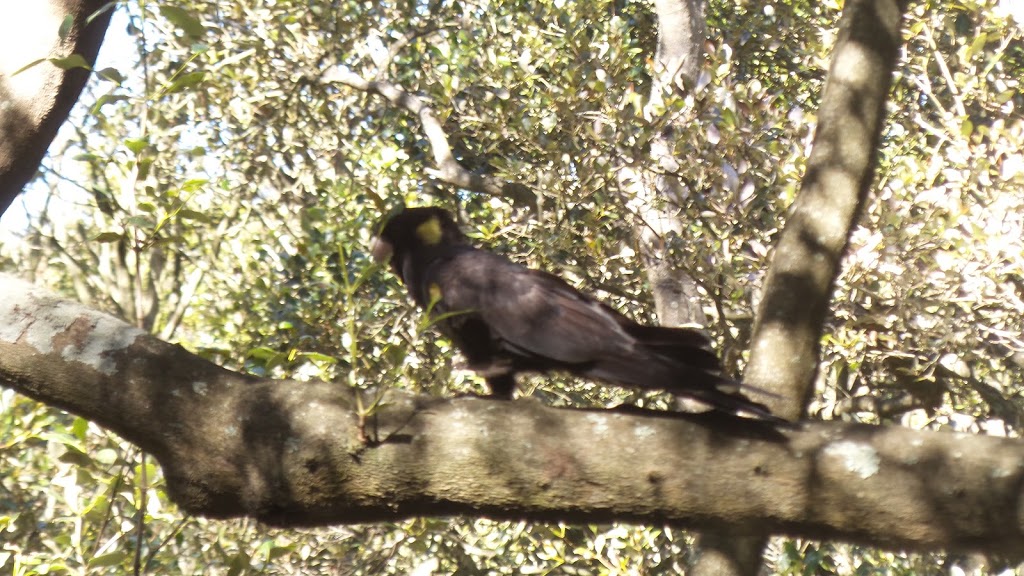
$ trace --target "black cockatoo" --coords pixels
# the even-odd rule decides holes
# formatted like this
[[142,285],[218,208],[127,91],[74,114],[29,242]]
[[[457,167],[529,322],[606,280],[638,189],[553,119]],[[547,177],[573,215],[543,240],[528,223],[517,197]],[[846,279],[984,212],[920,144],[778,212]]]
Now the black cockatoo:
[[417,304],[429,313],[437,326],[466,357],[469,367],[485,378],[495,397],[511,398],[517,373],[560,371],[621,386],[662,390],[700,401],[718,410],[734,414],[744,412],[769,420],[779,420],[766,407],[739,393],[740,384],[719,375],[720,363],[704,333],[693,329],[640,325],[550,273],[527,268],[500,255],[471,246],[448,212],[438,207],[406,208],[384,222],[371,250],[376,261],[387,261]]

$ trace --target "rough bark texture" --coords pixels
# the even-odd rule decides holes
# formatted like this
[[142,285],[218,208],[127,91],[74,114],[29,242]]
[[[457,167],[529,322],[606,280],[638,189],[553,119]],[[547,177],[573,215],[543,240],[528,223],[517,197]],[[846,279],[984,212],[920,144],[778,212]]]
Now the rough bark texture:
[[774,412],[796,419],[805,414],[817,369],[821,335],[827,318],[833,287],[850,234],[872,183],[887,97],[901,42],[899,31],[904,4],[895,0],[849,0],[845,5],[828,78],[824,90],[813,148],[802,185],[774,252],[753,334],[750,360],[745,373],[745,381],[777,392],[782,399],[773,405]]
[[[18,3],[17,10],[0,19],[0,133],[3,137],[0,141],[0,215],[4,212],[34,175],[49,146],[77,100],[91,72],[83,68],[64,70],[47,61],[13,76],[15,72],[34,61],[43,58],[65,58],[74,54],[81,55],[90,66],[94,63],[113,10],[107,10],[86,25],[86,19],[105,4],[108,0],[34,0]],[[62,21],[70,15],[74,22],[66,39],[62,40],[58,34]]]
[[114,431],[153,454],[164,468],[169,494],[186,512],[215,517],[250,516],[281,527],[394,520],[416,515],[465,515],[578,523],[627,521],[726,531],[735,536],[777,533],[820,539],[838,539],[884,547],[923,550],[940,547],[1001,553],[1019,558],[1024,552],[1024,445],[1019,440],[823,422],[783,433],[761,424],[709,415],[554,409],[530,400],[440,399],[389,391],[379,409],[360,423],[353,391],[332,383],[264,380],[232,373],[106,315],[63,300],[11,277],[0,275],[0,381],[37,400],[69,410]]

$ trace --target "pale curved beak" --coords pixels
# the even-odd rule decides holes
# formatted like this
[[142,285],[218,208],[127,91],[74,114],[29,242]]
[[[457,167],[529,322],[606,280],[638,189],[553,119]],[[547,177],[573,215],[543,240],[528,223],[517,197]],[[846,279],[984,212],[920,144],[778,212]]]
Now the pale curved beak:
[[375,237],[372,242],[370,248],[372,256],[375,262],[380,263],[389,260],[393,251],[393,247],[391,243],[380,237]]

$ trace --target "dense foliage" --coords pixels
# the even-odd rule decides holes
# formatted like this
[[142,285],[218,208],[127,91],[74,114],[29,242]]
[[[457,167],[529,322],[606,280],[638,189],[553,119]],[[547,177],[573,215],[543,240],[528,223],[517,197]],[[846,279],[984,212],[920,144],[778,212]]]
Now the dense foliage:
[[[803,173],[841,3],[794,0],[775,4],[715,2],[708,6],[707,58],[697,82],[668,94],[653,115],[647,107],[658,24],[650,2],[278,2],[126,2],[108,35],[104,66],[29,193],[45,200],[0,254],[2,268],[45,279],[75,297],[235,369],[273,377],[318,378],[367,389],[398,385],[434,395],[483,390],[481,381],[459,370],[448,343],[434,337],[392,277],[370,263],[365,246],[380,215],[401,202],[456,207],[473,238],[522,261],[554,271],[639,319],[655,320],[634,244],[640,217],[616,174],[648,158],[650,139],[672,125],[679,171],[691,194],[665,200],[684,211],[684,233],[665,238],[674,263],[692,273],[705,292],[710,327],[733,371],[741,372],[762,273]],[[920,3],[911,8],[877,183],[838,284],[813,413],[817,416],[1011,435],[1021,431],[1024,354],[1024,16],[1011,0]],[[144,455],[98,427],[3,390],[0,401],[0,574],[123,573],[136,563],[157,574],[675,573],[690,560],[691,537],[660,527],[532,525],[469,519],[434,519],[306,531],[277,531],[246,521],[211,521],[181,516],[161,490],[160,470]],[[455,157],[467,170],[529,187],[535,203],[453,188],[439,179],[420,117],[375,95],[319,79],[333,65],[422,97],[443,127]],[[854,547],[778,539],[769,550],[775,573],[928,573],[959,558],[899,555]],[[588,383],[533,379],[523,391],[552,404],[662,403],[663,399],[598,388]]]

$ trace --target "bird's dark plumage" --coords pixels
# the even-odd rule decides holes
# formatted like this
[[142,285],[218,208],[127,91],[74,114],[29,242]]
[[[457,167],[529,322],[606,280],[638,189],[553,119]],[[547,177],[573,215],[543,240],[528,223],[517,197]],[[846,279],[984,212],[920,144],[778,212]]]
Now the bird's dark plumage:
[[436,207],[407,208],[385,220],[372,250],[377,261],[388,260],[416,303],[430,313],[436,325],[465,355],[470,367],[485,377],[494,395],[511,398],[517,372],[561,371],[614,384],[643,389],[658,389],[698,400],[728,413],[746,412],[776,421],[766,407],[740,394],[738,383],[718,375],[720,365],[707,337],[697,330],[641,325],[574,288],[556,276],[519,265],[502,256],[471,246],[448,212]]

